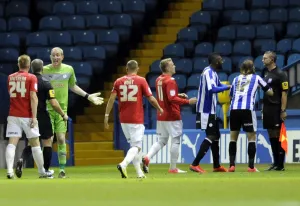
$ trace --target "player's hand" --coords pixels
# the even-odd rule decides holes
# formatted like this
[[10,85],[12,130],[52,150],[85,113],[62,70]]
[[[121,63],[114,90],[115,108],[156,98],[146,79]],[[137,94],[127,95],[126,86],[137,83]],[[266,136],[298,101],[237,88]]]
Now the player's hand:
[[281,112],[280,117],[282,121],[285,121],[287,116],[287,113],[285,112]]
[[108,125],[109,117],[110,116],[105,116],[104,121],[104,123],[105,129],[109,129],[109,123]]
[[99,91],[98,93],[94,93],[89,95],[88,98],[89,101],[96,105],[100,105],[104,103],[104,100],[101,96],[100,98],[101,93]]
[[69,118],[67,114],[64,114],[62,117],[64,121],[68,121]]
[[163,114],[164,110],[161,108],[158,109],[158,110],[161,116]]
[[37,118],[32,118],[31,120],[30,127],[33,128],[38,126],[38,122]]
[[189,100],[189,104],[192,105],[197,103],[197,99],[198,98],[194,97],[190,99]]
[[229,91],[232,87],[232,85],[228,85],[227,91],[228,89]]
[[180,97],[186,99],[188,98],[188,94],[187,96],[185,93],[181,93],[177,95]]

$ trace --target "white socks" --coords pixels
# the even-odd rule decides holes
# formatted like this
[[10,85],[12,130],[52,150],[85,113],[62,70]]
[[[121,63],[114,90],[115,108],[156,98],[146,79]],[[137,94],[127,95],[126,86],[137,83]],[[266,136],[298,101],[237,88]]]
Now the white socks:
[[120,164],[122,167],[127,167],[129,163],[131,163],[135,157],[138,153],[139,152],[137,147],[131,147],[128,151],[125,158],[124,159]]
[[162,149],[163,145],[161,143],[157,142],[153,144],[148,153],[146,156],[150,159],[155,155]]
[[180,144],[178,143],[176,143],[172,142],[170,152],[170,158],[171,156],[170,163],[170,169],[176,169],[176,164],[178,160],[179,154],[179,148]]
[[44,164],[43,154],[40,146],[36,146],[38,147],[32,147],[32,154],[35,162],[38,168],[38,170],[40,174],[44,174],[45,173]]
[[140,160],[140,156],[139,154],[141,153],[138,153],[134,158],[132,162],[137,174],[137,177],[141,177],[145,175],[144,174],[142,170],[141,169]]
[[7,174],[13,175],[14,174],[13,169],[15,154],[16,146],[15,146],[12,144],[8,144],[6,148],[6,158],[7,170]]

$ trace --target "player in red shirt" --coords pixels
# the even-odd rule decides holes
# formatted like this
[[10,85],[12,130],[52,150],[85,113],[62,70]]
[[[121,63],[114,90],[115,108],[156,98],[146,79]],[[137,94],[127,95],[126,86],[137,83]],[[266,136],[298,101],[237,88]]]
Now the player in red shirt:
[[136,170],[138,178],[145,178],[145,176],[141,169],[140,164],[140,157],[139,153],[142,147],[142,139],[144,135],[144,129],[145,131],[144,122],[143,97],[144,95],[148,100],[158,111],[161,115],[163,113],[163,109],[159,105],[156,99],[152,95],[152,93],[145,79],[137,75],[138,69],[139,69],[138,64],[135,60],[130,60],[127,64],[126,69],[128,74],[118,79],[114,82],[114,86],[109,100],[106,109],[105,117],[104,122],[106,128],[109,128],[108,121],[110,112],[117,96],[119,101],[119,114],[121,126],[125,136],[131,148],[129,149],[125,158],[117,167],[121,174],[122,178],[128,178],[126,169],[129,163],[132,162]]
[[38,168],[39,173],[41,178],[53,178],[51,174],[46,171],[45,173],[43,156],[39,140],[39,131],[37,119],[37,111],[38,99],[36,94],[37,90],[37,78],[33,75],[28,73],[30,66],[30,57],[26,55],[23,55],[18,58],[18,63],[19,71],[13,74],[9,75],[8,80],[8,89],[10,96],[10,104],[9,115],[7,119],[7,128],[6,135],[9,139],[9,141],[6,150],[7,176],[8,179],[13,179],[14,177],[13,167],[16,147],[18,143],[19,139],[22,135],[22,131],[24,131],[26,135],[32,148],[32,154]]
[[168,58],[160,61],[160,67],[162,71],[162,75],[159,76],[156,81],[156,91],[158,99],[159,104],[165,112],[161,115],[157,115],[157,131],[158,141],[152,146],[147,155],[143,157],[143,169],[145,173],[149,172],[149,168],[150,159],[155,155],[165,146],[168,142],[169,137],[171,137],[171,142],[170,157],[171,157],[169,173],[187,173],[181,170],[176,167],[176,163],[178,159],[179,153],[180,139],[182,135],[183,126],[181,118],[180,109],[180,105],[190,104],[191,105],[197,103],[197,98],[186,99],[187,95],[183,93],[178,95],[178,87],[176,82],[172,75],[175,74],[175,66],[172,59]]

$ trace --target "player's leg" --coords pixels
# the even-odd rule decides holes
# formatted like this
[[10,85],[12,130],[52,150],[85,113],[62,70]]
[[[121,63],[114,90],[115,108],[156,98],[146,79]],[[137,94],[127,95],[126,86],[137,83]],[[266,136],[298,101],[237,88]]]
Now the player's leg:
[[[43,151],[44,165],[45,170],[50,172],[49,168],[50,168],[51,161],[52,157],[52,137],[51,137],[47,139],[42,138]],[[51,172],[55,172],[53,171],[51,170]]]
[[16,176],[19,178],[23,177],[22,176],[22,173],[23,169],[24,161],[28,160],[32,153],[31,151],[31,147],[29,143],[27,137],[25,140],[25,146],[22,152],[21,158],[17,161],[15,171]]
[[132,162],[135,169],[136,170],[137,178],[146,178],[146,177],[143,172],[141,168],[140,161],[141,163],[140,153],[142,146],[142,141],[139,141],[131,143],[131,147],[136,147],[138,148],[138,152],[133,159]]
[[15,153],[16,147],[18,143],[19,139],[22,135],[22,130],[19,119],[17,117],[13,117],[9,116],[7,119],[7,124],[6,137],[10,138],[9,139],[8,144],[6,148],[6,152],[5,154],[6,158],[7,170],[7,178],[9,179],[13,179],[14,177],[13,165],[14,163]]

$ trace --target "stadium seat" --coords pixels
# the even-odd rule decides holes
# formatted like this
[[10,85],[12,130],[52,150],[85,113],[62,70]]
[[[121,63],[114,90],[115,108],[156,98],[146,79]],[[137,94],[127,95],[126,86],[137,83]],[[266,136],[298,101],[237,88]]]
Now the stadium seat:
[[95,15],[87,16],[86,19],[86,27],[90,29],[108,29],[109,27],[109,20],[107,16],[105,15],[104,15],[98,14],[100,15]]
[[251,55],[251,42],[246,40],[242,41],[244,40],[239,40],[234,42],[233,50],[233,54],[238,55]]
[[187,27],[188,28],[184,28],[179,31],[177,35],[177,39],[179,42],[190,41],[198,41],[198,34],[196,29],[195,28]]
[[126,14],[115,14],[111,16],[110,21],[110,26],[119,33],[122,42],[123,41],[128,40],[130,36],[133,23],[132,24],[132,19],[130,15]]
[[95,74],[100,74],[103,72],[104,68],[104,61],[106,58],[106,50],[104,46],[84,46],[82,47],[83,53],[83,59],[87,61],[91,65],[93,69]]
[[25,17],[13,17],[8,20],[8,31],[22,31],[27,32],[31,31],[31,20],[29,18]]
[[39,15],[42,16],[52,15],[52,9],[55,2],[56,1],[38,1],[36,5],[37,7],[37,9],[36,10]]
[[235,26],[223,26],[225,27],[221,27],[218,31],[218,40],[234,40],[236,37],[236,31]]
[[275,30],[273,26],[274,25],[268,24],[266,25],[261,25],[257,26],[256,33],[256,38],[263,39],[274,39],[275,37]]
[[248,55],[235,55],[231,57],[232,61],[232,63],[236,69],[238,71],[240,67],[240,63],[241,64],[243,60],[249,59],[253,59],[253,57]]
[[269,19],[269,14],[268,10],[264,9],[259,9],[251,11],[251,18],[250,22],[253,23],[268,23]]
[[227,10],[243,9],[245,9],[246,4],[246,0],[240,0],[236,1],[228,0],[224,0],[224,9]]
[[56,2],[53,6],[53,14],[56,15],[74,15],[75,13],[75,4],[73,2],[69,1],[63,1],[59,2]]
[[288,19],[288,13],[286,9],[282,8],[278,8],[270,10],[270,16],[269,21],[272,22],[286,22]]
[[123,12],[131,15],[134,24],[138,24],[138,23],[142,22],[143,19],[146,11],[146,5],[144,1],[142,0],[124,0],[123,2],[122,0],[123,6]]
[[253,48],[256,52],[258,54],[262,54],[267,51],[275,51],[276,49],[276,41],[272,39],[256,39],[253,44]]
[[292,54],[288,56],[287,65],[294,63],[296,61],[300,60],[300,54]]
[[209,66],[208,58],[201,57],[199,58],[194,58],[193,61],[194,62],[193,71],[195,73],[200,73],[208,66]]
[[15,63],[19,56],[19,51],[17,49],[13,48],[9,48],[5,49],[1,48],[0,51],[0,62],[6,63],[7,61],[7,63],[11,62]]
[[81,1],[76,4],[76,13],[82,15],[88,15],[97,14],[98,12],[98,4],[96,2],[92,1]]
[[300,53],[300,38],[299,38],[295,40],[294,40],[292,44],[292,52],[299,53]]
[[285,56],[283,55],[278,54],[277,57],[276,64],[279,68],[283,68],[285,64]]
[[64,54],[64,60],[67,61],[81,61],[83,56],[81,49],[76,47],[62,47]]
[[209,42],[203,42],[199,44],[195,47],[195,49],[194,56],[196,57],[200,57],[204,56],[206,57],[211,53],[213,52],[213,45]]
[[102,1],[100,5],[99,3],[100,11],[100,13],[103,14],[115,14],[122,13],[122,3],[120,1],[116,0],[111,0],[107,1]]
[[155,89],[155,83],[158,76],[159,78],[160,74],[151,74],[151,73],[147,75],[147,78],[149,86],[151,89]]
[[[11,74],[15,71],[14,67],[17,67],[17,65],[11,64],[0,64],[0,74],[10,75]],[[2,100],[2,95],[1,97],[1,102]]]
[[32,59],[37,58],[44,60],[42,61],[50,60],[51,50],[51,48],[49,47],[28,47],[26,52]]
[[292,47],[292,39],[281,39],[277,44],[277,45],[276,49],[277,53],[284,54],[289,53],[287,52],[291,51]]
[[183,73],[188,74],[192,72],[193,68],[193,63],[191,59],[187,59],[186,58],[178,60],[175,63],[176,69],[176,73]]
[[288,3],[288,0],[270,0],[270,7],[273,8],[282,8],[287,7]]
[[88,77],[92,76],[93,72],[92,68],[90,64],[86,62],[72,62],[71,64],[74,69],[76,76],[81,75],[79,76],[84,76]]
[[77,75],[76,80],[77,80],[77,84],[80,85],[78,86],[84,90],[88,90],[88,89],[90,85],[90,77],[87,77],[84,75],[85,76],[81,75]]
[[160,62],[162,60],[155,60],[150,66],[150,72],[153,73],[161,73],[161,71],[160,66],[159,68]]
[[226,55],[225,56],[231,55],[232,51],[232,45],[230,41],[217,41],[215,44],[214,48],[214,52],[216,52],[222,55]]
[[232,83],[234,78],[240,75],[240,73],[239,72],[235,72],[235,73],[230,74],[228,78],[228,80],[230,83],[231,85]]
[[4,5],[2,4],[0,4],[0,17],[3,17],[4,15]]
[[97,43],[98,43],[105,48],[107,56],[110,57],[116,54],[117,54],[118,50],[118,45],[120,41],[119,36],[119,34],[115,31],[111,30],[107,30],[105,31],[101,31],[98,33],[97,34]]
[[7,75],[3,74],[0,74],[0,93],[1,97],[0,106],[0,120],[1,124],[5,123],[7,120],[8,113],[9,109],[9,94],[7,88]]
[[262,61],[263,56],[261,55],[259,56],[257,56],[254,61],[254,65],[257,71],[258,70],[263,70],[264,66],[265,67]]
[[222,67],[223,69],[222,71],[229,73],[233,72],[232,71],[232,63],[231,58],[227,57],[222,57],[223,61]]
[[240,57],[239,60],[238,65],[235,65],[239,68],[240,68],[242,64],[245,60],[252,60],[253,62],[253,57],[251,56],[242,56],[244,57]]
[[185,55],[184,47],[180,44],[170,44],[168,45],[163,49],[163,53],[164,57],[175,58],[183,58]]
[[289,7],[300,7],[300,2],[297,0],[288,0],[289,4],[288,2]]
[[6,48],[4,47],[10,48],[14,47],[19,48],[20,44],[20,38],[18,34],[14,33],[0,33],[0,40],[1,38],[0,44],[0,48]]
[[218,72],[218,76],[220,81],[227,81],[228,79],[228,75],[224,72]]
[[0,19],[0,32],[6,32],[7,28],[6,20],[1,18]]
[[61,30],[62,28],[62,23],[60,18],[55,16],[45,16],[47,17],[43,17],[39,22],[39,29],[42,30]]
[[190,24],[191,26],[202,25],[202,24],[210,26],[211,24],[211,17],[209,12],[207,11],[200,11],[202,10],[198,11],[192,14],[190,18]]
[[235,10],[237,11],[233,11],[231,17],[231,23],[234,24],[245,24],[249,23],[250,19],[250,16],[249,11],[245,10]]
[[210,1],[203,1],[203,10],[211,11],[211,10],[215,11],[213,10],[223,10],[223,0],[212,0]]
[[250,40],[254,39],[256,34],[255,31],[255,27],[252,25],[242,25],[244,26],[239,26],[237,30],[236,38],[238,39],[245,40],[245,39]]
[[59,31],[55,32],[52,32],[49,36],[49,45],[54,46],[68,46],[72,45],[72,37],[70,33],[65,31]]
[[300,7],[296,7],[298,8],[291,8],[289,12],[289,21],[293,21],[298,22],[300,21]]
[[36,47],[48,46],[48,37],[46,33],[40,32],[34,32],[36,33],[31,33],[27,35],[26,40],[26,46],[31,47],[38,46]]
[[62,18],[63,26],[64,30],[78,30],[85,29],[85,18],[84,20],[83,16],[77,15],[70,15]]
[[188,79],[187,84],[187,88],[192,89],[198,89],[200,80],[201,73],[195,73],[191,75]]
[[184,90],[187,84],[187,80],[186,75],[182,74],[177,74],[173,75],[173,78],[176,80],[178,87],[179,90],[182,91]]
[[198,95],[198,90],[196,89],[191,89],[193,90],[188,90],[186,93],[188,97],[188,98],[197,97]]
[[261,9],[263,8],[268,9],[269,7],[269,0],[252,0],[251,3],[251,9]]
[[300,35],[300,22],[290,22],[289,24],[288,22],[287,29],[286,37],[298,38]]
[[29,15],[29,7],[26,3],[19,1],[12,1],[8,3],[5,9],[5,16],[8,17],[28,17]]
[[73,41],[75,45],[92,45],[96,43],[96,38],[95,34],[91,31],[87,30],[83,31],[78,31],[73,33]]

